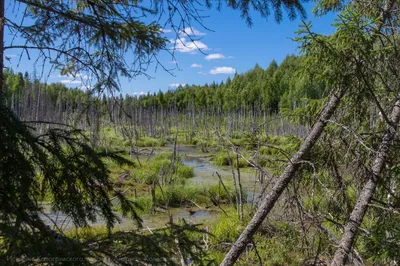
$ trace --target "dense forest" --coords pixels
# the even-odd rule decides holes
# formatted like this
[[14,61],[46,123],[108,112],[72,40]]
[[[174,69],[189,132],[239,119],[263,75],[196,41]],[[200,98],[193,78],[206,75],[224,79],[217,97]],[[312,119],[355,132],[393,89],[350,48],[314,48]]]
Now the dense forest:
[[127,119],[133,121],[140,136],[162,137],[169,134],[169,129],[175,125],[175,115],[181,115],[179,128],[200,134],[214,130],[226,131],[230,137],[233,132],[250,132],[257,129],[267,133],[270,129],[275,134],[282,133],[304,135],[306,131],[301,126],[289,125],[288,119],[273,122],[277,116],[293,111],[297,107],[304,107],[310,101],[326,97],[327,91],[323,83],[314,81],[310,78],[301,77],[298,73],[301,69],[302,57],[292,55],[287,57],[279,66],[273,60],[267,69],[263,69],[258,65],[244,74],[236,74],[232,79],[228,78],[225,82],[200,85],[186,85],[173,90],[138,96],[124,95],[110,95],[106,93],[95,94],[77,89],[68,89],[63,83],[53,84],[43,84],[27,73],[13,73],[11,69],[5,72],[6,96],[7,105],[24,121],[44,121],[69,124],[74,124],[85,130],[96,130],[105,125],[126,123]]

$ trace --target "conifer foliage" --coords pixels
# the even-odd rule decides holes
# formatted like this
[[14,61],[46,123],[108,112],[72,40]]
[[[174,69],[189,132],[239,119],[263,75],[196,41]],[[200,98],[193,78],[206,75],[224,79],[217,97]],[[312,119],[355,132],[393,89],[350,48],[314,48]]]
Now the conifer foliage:
[[[27,123],[21,122],[6,105],[3,73],[5,50],[20,50],[30,58],[30,51],[36,51],[40,60],[59,70],[61,74],[73,76],[90,75],[94,82],[85,86],[99,92],[106,91],[113,93],[119,89],[118,76],[131,78],[146,73],[149,63],[157,60],[157,53],[167,49],[167,39],[162,36],[162,25],[157,22],[144,22],[143,18],[149,16],[158,21],[167,12],[167,25],[172,26],[178,35],[184,27],[191,25],[191,21],[202,19],[197,10],[202,6],[198,1],[153,1],[149,4],[144,1],[63,1],[20,0],[7,2],[0,0],[0,255],[1,263],[31,265],[44,263],[40,258],[55,258],[47,263],[57,265],[80,265],[103,262],[107,256],[114,264],[133,265],[154,262],[154,258],[166,265],[176,264],[176,253],[197,262],[196,253],[199,249],[193,241],[185,235],[187,229],[195,231],[191,226],[171,227],[162,234],[154,234],[148,237],[131,233],[122,233],[85,243],[65,236],[62,230],[52,229],[44,223],[40,215],[44,215],[39,202],[46,196],[51,199],[53,209],[69,216],[77,227],[87,226],[101,216],[110,230],[117,220],[112,208],[110,197],[114,195],[120,201],[123,214],[132,216],[140,223],[133,204],[112,189],[107,170],[102,159],[107,156],[121,163],[129,163],[117,155],[99,151],[87,144],[87,139],[79,130],[63,125],[49,124],[46,130],[37,131]],[[290,19],[304,14],[301,1],[218,1],[218,6],[225,2],[233,9],[238,9],[251,25],[249,11],[251,7],[267,18],[270,9],[274,10],[277,21],[282,19],[282,8],[287,9]],[[14,34],[14,38],[4,39],[4,32]],[[128,62],[123,58],[129,52],[134,58]],[[173,27],[176,20],[180,22],[178,27]],[[206,6],[211,7],[211,2],[206,0]],[[6,7],[11,16],[5,16]],[[60,260],[70,257],[78,260]]]

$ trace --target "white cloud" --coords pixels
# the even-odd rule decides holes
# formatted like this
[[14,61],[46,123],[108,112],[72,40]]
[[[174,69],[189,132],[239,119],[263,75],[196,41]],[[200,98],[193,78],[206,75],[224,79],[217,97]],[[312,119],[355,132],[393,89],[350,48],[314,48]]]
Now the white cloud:
[[206,75],[208,74],[202,71],[199,71],[198,74],[205,75]]
[[185,83],[173,83],[169,84],[169,87],[173,87],[176,88],[180,86],[182,86],[182,87],[186,85]]
[[217,53],[213,54],[210,54],[206,56],[205,57],[206,60],[211,60],[220,59],[224,59],[226,58],[223,54]]
[[193,63],[191,66],[193,68],[201,68],[204,67],[200,64]]
[[186,53],[194,53],[199,50],[210,50],[207,45],[200,41],[196,41],[186,40],[186,38],[179,38],[181,39],[177,39],[174,46],[174,49],[179,52]]
[[209,73],[214,75],[215,74],[233,74],[237,71],[233,68],[231,67],[227,67],[225,66],[223,67],[216,67],[210,70]]
[[163,29],[165,28],[161,29],[161,32],[166,33],[170,33],[173,31],[170,29]]
[[83,83],[79,80],[74,80],[64,79],[66,80],[62,80],[59,82],[66,84],[79,84]]
[[207,34],[202,32],[201,32],[196,29],[192,27],[188,27],[184,28],[184,29],[180,31],[180,35],[197,36],[203,36]]
[[132,94],[141,96],[143,95],[145,95],[149,94],[143,91],[139,92],[136,92]]
[[76,78],[85,79],[89,79],[89,76],[85,74],[80,74],[78,73],[74,75],[69,74],[63,75],[60,74],[56,77],[61,78]]

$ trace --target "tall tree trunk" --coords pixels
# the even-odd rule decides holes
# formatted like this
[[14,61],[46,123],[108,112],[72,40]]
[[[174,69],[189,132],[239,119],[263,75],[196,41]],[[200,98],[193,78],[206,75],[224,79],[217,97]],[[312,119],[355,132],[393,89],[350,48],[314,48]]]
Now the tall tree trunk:
[[391,124],[388,124],[383,136],[377,152],[375,156],[372,168],[369,172],[367,182],[362,190],[354,208],[346,225],[338,248],[332,261],[331,265],[342,265],[346,262],[348,255],[351,251],[353,245],[357,236],[360,226],[376,188],[379,176],[385,165],[391,143],[396,133],[396,132],[400,118],[400,99],[397,99],[391,115]]
[[239,195],[239,217],[240,221],[243,221],[243,191],[241,182],[241,178],[239,160],[239,153],[238,148],[235,148],[236,160],[236,165],[237,175],[238,185],[239,191],[238,189]]
[[41,86],[39,83],[37,97],[36,108],[35,112],[36,116],[35,117],[35,121],[38,121],[40,117],[39,116],[40,108],[40,104],[41,90]]
[[271,191],[266,196],[252,219],[231,248],[221,264],[221,265],[225,266],[234,264],[248,244],[252,241],[252,237],[262,223],[265,218],[274,206],[275,203],[293,178],[301,163],[307,156],[323,132],[328,120],[329,120],[336,110],[345,91],[343,89],[336,92],[332,93],[324,107],[319,117],[303,143],[299,149],[290,160],[289,163],[282,174],[276,181]]

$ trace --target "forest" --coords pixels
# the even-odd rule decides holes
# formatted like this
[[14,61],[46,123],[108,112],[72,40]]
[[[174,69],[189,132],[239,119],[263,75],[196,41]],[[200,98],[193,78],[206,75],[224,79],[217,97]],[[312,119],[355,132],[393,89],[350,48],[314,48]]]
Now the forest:
[[[189,22],[201,18],[197,12],[202,8],[210,9],[222,4],[239,11],[246,24],[252,26],[252,12],[281,21],[287,13],[288,19],[305,18],[304,1],[206,1],[204,6],[197,1],[155,1],[150,8],[143,1],[86,1],[51,3],[33,0],[17,0],[28,20],[15,23],[4,14],[5,0],[0,0],[0,64],[3,70],[0,79],[0,265],[336,265],[398,265],[400,256],[400,179],[399,142],[400,102],[399,2],[394,0],[370,1],[315,1],[314,13],[321,16],[333,11],[337,15],[334,34],[326,35],[315,32],[311,23],[303,22],[294,39],[300,50],[299,54],[288,54],[282,62],[270,61],[265,69],[258,64],[244,73],[237,73],[220,83],[181,85],[176,88],[139,95],[123,95],[117,81],[120,75],[131,77],[144,74],[157,53],[168,49],[160,28],[175,25],[175,19],[182,21],[177,32]],[[43,83],[36,71],[21,73],[3,65],[6,49],[40,50],[39,60],[48,61],[65,75],[78,76],[86,71],[96,77],[96,83],[91,89],[71,88],[62,83]],[[137,13],[168,17],[165,25],[145,22]],[[17,45],[3,38],[6,28],[26,41],[26,45]],[[137,56],[132,65],[119,60],[120,53],[129,51]]]
[[[198,134],[203,135],[213,130],[226,131],[229,137],[235,132],[240,134],[253,131],[257,129],[267,134],[269,130],[273,130],[275,135],[280,135],[279,131],[289,134],[305,134],[303,128],[299,123],[297,127],[287,125],[291,122],[282,116],[282,127],[277,123],[266,124],[268,120],[275,119],[277,115],[291,112],[299,106],[305,107],[308,102],[321,99],[327,96],[326,90],[323,83],[309,80],[296,74],[301,68],[303,57],[289,55],[279,67],[276,62],[272,61],[267,69],[263,69],[258,65],[244,74],[236,74],[232,80],[229,78],[220,84],[188,85],[172,90],[139,96],[121,95],[94,94],[90,91],[86,92],[79,89],[69,89],[63,83],[53,84],[41,84],[38,80],[26,73],[15,73],[11,70],[5,71],[5,95],[6,103],[20,119],[28,121],[44,121],[76,125],[82,130],[89,132],[98,139],[100,134],[99,130],[112,124],[118,126],[126,124],[131,120],[139,137],[149,137],[164,138],[169,135],[177,116],[179,121],[178,127],[181,132],[188,131],[193,135]],[[128,137],[121,132],[124,138]]]

